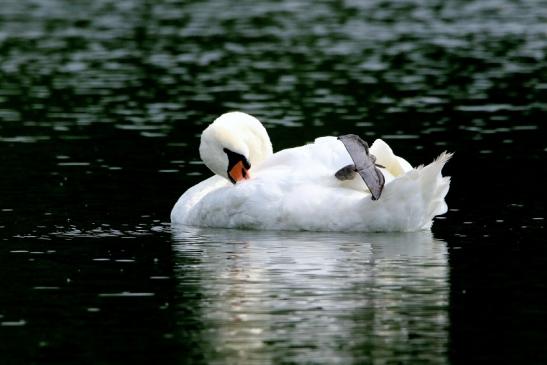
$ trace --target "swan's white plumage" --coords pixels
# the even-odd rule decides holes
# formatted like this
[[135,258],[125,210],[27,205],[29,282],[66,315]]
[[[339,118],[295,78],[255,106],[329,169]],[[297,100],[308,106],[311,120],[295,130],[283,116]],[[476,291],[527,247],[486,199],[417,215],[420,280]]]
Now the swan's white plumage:
[[430,228],[434,216],[445,213],[447,209],[444,199],[449,187],[449,178],[441,176],[441,169],[452,155],[444,153],[429,165],[413,169],[407,161],[395,155],[390,147],[382,140],[375,140],[369,151],[377,157],[377,163],[386,167],[382,171],[387,181],[380,199],[373,202],[366,186],[358,175],[353,180],[340,181],[333,176],[337,170],[353,162],[342,142],[333,137],[321,137],[311,144],[284,150],[267,157],[260,165],[252,162],[252,178],[233,185],[225,178],[217,175],[207,179],[186,191],[177,202],[171,213],[172,223],[209,227],[285,230],[335,231],[413,231]]

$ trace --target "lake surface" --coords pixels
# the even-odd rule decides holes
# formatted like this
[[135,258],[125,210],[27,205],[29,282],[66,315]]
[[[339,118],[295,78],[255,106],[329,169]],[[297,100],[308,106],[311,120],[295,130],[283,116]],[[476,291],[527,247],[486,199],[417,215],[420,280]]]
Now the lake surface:
[[[538,0],[404,1],[195,1],[97,0],[92,2],[60,0],[3,0],[0,9],[0,310],[0,364],[71,364],[172,363],[395,364],[546,363],[547,298],[546,294],[547,251],[544,230],[547,93],[547,2]],[[256,116],[266,125],[276,151],[308,142],[319,136],[357,133],[369,142],[382,137],[414,165],[428,163],[445,149],[457,153],[444,170],[453,180],[447,199],[449,212],[435,221],[432,231],[407,234],[362,234],[212,230],[169,226],[170,209],[183,191],[211,174],[198,158],[199,134],[215,117],[228,110],[242,110]]]

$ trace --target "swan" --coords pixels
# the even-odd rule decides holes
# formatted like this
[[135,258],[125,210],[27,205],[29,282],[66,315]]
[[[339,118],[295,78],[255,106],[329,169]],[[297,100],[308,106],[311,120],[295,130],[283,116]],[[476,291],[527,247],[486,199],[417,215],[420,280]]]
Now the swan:
[[376,139],[370,147],[357,136],[319,137],[312,143],[274,153],[267,131],[257,118],[242,112],[229,112],[220,116],[203,131],[199,150],[201,159],[215,175],[190,188],[179,197],[171,212],[171,224],[204,227],[274,230],[401,232],[417,231],[431,228],[434,217],[448,211],[444,198],[449,191],[450,177],[442,177],[441,170],[452,154],[444,152],[429,165],[414,168],[403,158],[395,155],[389,145],[381,139]]

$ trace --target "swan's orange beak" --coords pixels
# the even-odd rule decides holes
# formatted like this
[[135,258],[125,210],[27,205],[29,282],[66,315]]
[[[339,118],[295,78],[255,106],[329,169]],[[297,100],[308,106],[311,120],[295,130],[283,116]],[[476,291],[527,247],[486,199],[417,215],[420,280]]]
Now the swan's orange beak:
[[243,161],[239,161],[228,171],[229,175],[233,183],[234,182],[235,183],[239,181],[249,179],[250,177],[249,169],[247,169],[244,165]]
[[251,165],[247,158],[241,154],[232,151],[224,147],[223,151],[227,154],[228,162],[228,167],[227,171],[230,181],[234,184],[242,180],[245,180],[250,178],[249,172]]

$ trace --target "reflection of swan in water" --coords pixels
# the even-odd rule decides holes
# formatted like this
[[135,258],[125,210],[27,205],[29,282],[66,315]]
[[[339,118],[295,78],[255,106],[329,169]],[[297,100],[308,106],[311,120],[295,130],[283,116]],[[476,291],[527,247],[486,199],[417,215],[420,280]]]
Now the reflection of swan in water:
[[177,278],[182,288],[190,270],[194,279],[198,277],[201,296],[196,306],[200,305],[203,323],[208,330],[207,341],[216,349],[210,354],[236,362],[247,361],[350,363],[366,361],[379,356],[388,361],[412,362],[426,355],[437,363],[446,362],[448,289],[447,256],[444,242],[435,240],[429,231],[392,234],[360,234],[238,231],[234,230],[209,230],[184,227],[174,233],[177,255],[193,258],[193,267],[179,267]]

